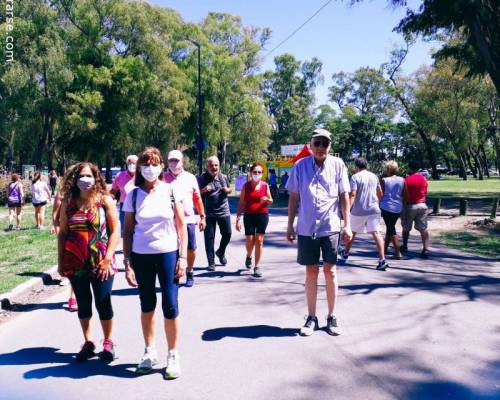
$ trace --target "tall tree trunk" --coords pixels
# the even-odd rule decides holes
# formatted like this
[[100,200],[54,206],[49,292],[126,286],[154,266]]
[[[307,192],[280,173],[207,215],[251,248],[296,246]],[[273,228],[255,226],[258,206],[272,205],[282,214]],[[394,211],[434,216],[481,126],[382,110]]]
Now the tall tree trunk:
[[481,20],[481,16],[479,15],[478,8],[481,8],[490,12],[495,15],[487,16],[493,21],[499,21],[500,16],[498,10],[497,0],[492,0],[485,2],[490,4],[470,7],[466,12],[466,24],[470,30],[473,42],[476,49],[481,56],[481,59],[495,86],[498,96],[500,96],[500,53],[496,46],[497,40],[491,36],[498,32],[498,29],[488,29],[488,24]]
[[467,174],[466,167],[463,155],[461,153],[457,153],[457,158],[459,162],[460,175],[462,178],[462,179],[466,181],[468,178],[467,179]]
[[484,144],[482,144],[480,148],[480,150],[482,157],[484,168],[484,174],[489,178],[490,178],[489,167],[489,165],[487,157],[484,146]]
[[105,164],[106,171],[105,172],[105,178],[107,184],[112,183],[112,173],[111,169],[112,165],[112,157],[111,150],[108,150],[106,157]]
[[466,161],[468,167],[471,171],[472,173],[474,178],[477,179],[477,173],[476,169],[471,160],[471,156],[470,151],[466,151],[464,154],[464,157]]
[[481,160],[479,156],[474,150],[470,149],[470,154],[471,154],[474,161],[475,167],[477,171],[477,175],[479,180],[484,180],[483,166],[481,162]]

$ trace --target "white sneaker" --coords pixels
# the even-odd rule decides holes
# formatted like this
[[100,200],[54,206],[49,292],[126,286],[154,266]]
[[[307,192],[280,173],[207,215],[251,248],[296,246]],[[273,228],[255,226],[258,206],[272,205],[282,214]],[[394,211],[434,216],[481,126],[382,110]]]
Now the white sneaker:
[[140,362],[136,368],[136,373],[141,374],[145,374],[150,373],[154,366],[158,364],[158,357],[156,349],[153,348],[151,349],[146,348],[145,352]]
[[168,379],[175,379],[179,377],[181,373],[179,356],[177,351],[176,350],[172,350],[168,352],[166,369],[165,370],[165,378]]

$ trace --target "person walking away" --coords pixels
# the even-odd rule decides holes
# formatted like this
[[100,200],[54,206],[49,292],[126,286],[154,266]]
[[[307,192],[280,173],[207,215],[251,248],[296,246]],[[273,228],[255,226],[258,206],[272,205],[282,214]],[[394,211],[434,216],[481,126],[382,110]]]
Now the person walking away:
[[276,173],[274,169],[270,169],[269,180],[269,184],[271,193],[273,197],[277,197],[278,189],[277,181],[277,177]]
[[371,172],[367,170],[367,161],[362,157],[358,157],[355,161],[355,165],[356,173],[351,177],[350,184],[351,222],[351,227],[353,235],[351,240],[347,243],[344,250],[339,256],[344,264],[347,260],[355,238],[357,233],[370,233],[374,239],[379,255],[379,259],[376,269],[383,271],[387,269],[388,265],[385,259],[384,244],[380,231],[380,224],[381,212],[379,206],[379,199],[382,195],[381,188],[377,176]]
[[185,287],[192,287],[194,284],[194,275],[193,270],[196,257],[196,250],[197,246],[196,241],[196,218],[194,214],[194,207],[196,207],[200,219],[199,224],[199,230],[204,231],[206,224],[203,202],[196,177],[183,168],[183,154],[178,150],[171,150],[168,155],[168,170],[164,177],[165,182],[175,184],[181,194],[185,215],[185,221],[187,225],[188,239],[187,261],[186,280]]
[[8,185],[7,190],[7,204],[9,212],[8,221],[9,219],[9,225],[8,229],[11,230],[13,229],[13,224],[14,214],[16,217],[16,230],[20,230],[21,226],[22,209],[24,202],[24,196],[23,185],[19,174],[13,173],[11,176],[11,181]]
[[245,183],[241,191],[237,212],[236,224],[235,228],[239,233],[241,230],[241,214],[244,212],[243,220],[244,224],[246,243],[246,256],[245,265],[247,269],[251,269],[252,263],[252,254],[255,248],[255,263],[253,275],[256,278],[262,278],[262,269],[259,267],[263,250],[264,237],[269,220],[269,206],[273,201],[270,191],[270,187],[266,182],[262,181],[263,167],[261,163],[255,163],[250,167],[251,180]]
[[58,271],[60,275],[69,278],[78,303],[78,315],[85,342],[76,356],[76,362],[83,362],[96,355],[91,325],[92,311],[92,297],[94,297],[96,307],[100,320],[104,338],[102,352],[98,355],[104,362],[109,363],[115,358],[114,344],[111,338],[113,329],[112,288],[116,270],[114,256],[116,245],[119,240],[118,221],[115,203],[108,193],[105,182],[97,166],[88,162],[80,162],[65,174],[62,192],[63,199],[60,209],[58,243]]
[[[220,264],[224,266],[228,263],[225,256],[225,252],[231,238],[231,230],[230,211],[228,199],[228,195],[232,191],[228,177],[220,172],[220,164],[217,156],[212,156],[207,159],[206,164],[206,172],[201,175],[198,180],[203,202],[205,207],[206,217],[206,227],[204,231],[205,247],[208,263],[207,271],[215,271],[215,254],[219,259]],[[218,224],[221,235],[221,239],[218,250],[214,252],[214,245],[216,229]]]
[[134,186],[134,179],[136,172],[137,155],[129,155],[126,159],[126,170],[118,173],[113,182],[112,186],[111,193],[115,198],[119,197],[119,210],[120,232],[123,238],[124,221],[125,212],[122,210],[124,201],[128,192],[132,190]]
[[49,183],[51,190],[51,194],[53,198],[55,195],[57,185],[57,181],[58,179],[57,174],[55,170],[51,170],[49,176]]
[[38,170],[33,177],[31,189],[32,193],[32,202],[35,209],[35,220],[37,229],[43,229],[43,225],[45,217],[45,208],[50,198],[51,200],[51,193],[49,188],[46,182],[42,178],[41,174]]
[[408,249],[408,239],[414,223],[415,229],[420,232],[423,247],[419,257],[427,259],[429,255],[429,234],[427,228],[427,209],[426,200],[428,184],[424,176],[420,175],[418,172],[421,166],[419,161],[413,160],[408,163],[408,170],[409,174],[405,179],[405,186],[403,194],[404,198],[404,206],[402,216],[403,238],[403,244],[401,248],[401,253],[407,253]]
[[149,373],[158,362],[158,355],[155,345],[155,336],[156,278],[158,277],[161,289],[164,326],[168,350],[165,374],[166,379],[178,378],[181,373],[178,350],[179,334],[179,313],[178,296],[179,280],[185,273],[187,261],[187,232],[184,209],[182,203],[182,196],[174,185],[163,182],[162,159],[160,151],[153,147],[146,147],[139,156],[137,172],[135,179],[135,188],[127,194],[123,208],[125,212],[124,247],[124,256],[125,276],[129,286],[138,287],[141,309],[141,322],[145,346],[145,351],[135,371],[140,374]]
[[401,177],[396,175],[398,171],[398,164],[394,161],[387,161],[385,164],[385,168],[386,176],[381,179],[380,182],[381,189],[383,194],[380,203],[381,214],[386,226],[386,233],[384,243],[384,252],[387,254],[389,244],[392,243],[394,250],[393,258],[398,260],[401,259],[400,244],[396,229],[396,223],[400,216],[403,206],[403,201],[404,179]]
[[[333,336],[340,334],[339,324],[334,313],[338,291],[338,283],[336,269],[338,243],[341,236],[344,241],[350,240],[352,236],[350,225],[349,195],[349,183],[346,166],[342,160],[329,154],[331,143],[331,133],[324,129],[318,128],[311,133],[311,144],[312,155],[301,159],[293,167],[286,187],[289,192],[287,240],[292,243],[298,237],[298,250],[297,263],[306,266],[306,275],[305,284],[308,313],[305,324],[300,331],[301,336],[308,336],[318,329],[318,321],[316,314],[317,293],[320,256],[323,260],[323,270],[325,279],[328,310],[326,332]],[[339,206],[341,206],[344,218],[344,227],[341,231],[339,215]],[[296,232],[293,223],[298,210],[298,219]]]

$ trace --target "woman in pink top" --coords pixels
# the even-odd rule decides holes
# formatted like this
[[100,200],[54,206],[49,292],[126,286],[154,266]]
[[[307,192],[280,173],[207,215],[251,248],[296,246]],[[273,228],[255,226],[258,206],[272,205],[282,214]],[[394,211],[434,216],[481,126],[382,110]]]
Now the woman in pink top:
[[116,197],[117,193],[119,193],[119,216],[121,236],[123,237],[123,233],[125,221],[125,214],[122,208],[127,194],[134,186],[134,179],[136,171],[136,166],[138,157],[135,155],[129,155],[126,160],[127,167],[126,171],[121,171],[116,177],[112,185],[111,194]]
[[262,180],[263,166],[259,163],[255,163],[250,167],[251,180],[246,182],[241,192],[237,211],[236,230],[240,232],[241,228],[240,216],[244,210],[244,222],[246,241],[246,248],[247,252],[245,264],[247,269],[251,269],[252,259],[252,254],[255,247],[255,264],[253,277],[261,278],[263,274],[259,265],[261,259],[265,232],[269,221],[269,212],[268,205],[272,203],[272,198],[268,184]]

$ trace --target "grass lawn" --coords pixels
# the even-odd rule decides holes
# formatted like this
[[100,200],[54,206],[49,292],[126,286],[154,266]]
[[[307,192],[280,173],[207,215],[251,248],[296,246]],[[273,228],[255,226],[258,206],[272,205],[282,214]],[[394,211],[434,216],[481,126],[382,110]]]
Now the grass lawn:
[[486,179],[482,181],[473,179],[471,179],[464,181],[460,179],[444,179],[436,181],[429,181],[428,194],[429,197],[489,197],[500,196],[500,180],[498,177],[495,178]]
[[[57,262],[57,246],[56,237],[50,233],[50,227],[49,229],[51,206],[46,211],[46,217],[45,221],[46,229],[42,230],[31,229],[34,225],[34,216],[23,212],[22,226],[31,228],[17,231],[4,231],[8,224],[7,217],[0,218],[0,293],[4,293],[34,276],[37,273],[47,270]],[[3,206],[0,210],[0,215],[4,215],[6,211]],[[27,206],[26,210],[32,211]]]
[[497,224],[496,227],[492,228],[477,230],[470,232],[444,232],[440,234],[440,239],[449,247],[466,252],[477,254],[493,258],[500,260],[500,224]]

